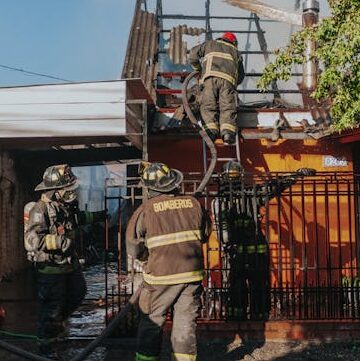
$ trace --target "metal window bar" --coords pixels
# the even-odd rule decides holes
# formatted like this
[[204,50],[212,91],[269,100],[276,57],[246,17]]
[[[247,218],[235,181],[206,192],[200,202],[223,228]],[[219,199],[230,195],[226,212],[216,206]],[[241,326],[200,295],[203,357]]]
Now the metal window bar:
[[[211,243],[204,248],[205,270],[203,305],[200,316],[204,320],[230,320],[234,319],[257,320],[295,320],[360,319],[360,275],[358,271],[358,260],[359,220],[358,216],[360,176],[349,173],[322,173],[315,176],[301,178],[286,185],[287,174],[245,174],[243,182],[235,181],[225,186],[216,174],[207,188],[216,231]],[[233,225],[227,221],[231,209],[235,209],[235,222],[243,212],[252,212],[253,199],[257,199],[260,238],[266,243],[246,242],[236,244],[238,254],[229,256],[229,232],[233,231]],[[127,269],[127,258],[119,255],[118,275],[121,279],[118,284],[106,286],[108,300],[107,315],[119,312],[132,292],[134,282],[129,271],[126,281],[120,270]],[[127,202],[130,212],[142,201],[137,178],[132,178],[123,185],[127,190],[118,202]],[[186,176],[181,188],[184,194],[192,194],[201,177],[200,173]],[[123,238],[110,239],[106,243],[107,251],[114,249],[121,253]],[[127,331],[136,321],[136,314],[128,320]],[[277,184],[277,179],[282,179],[283,184]],[[238,310],[232,303],[237,300]],[[235,257],[243,264],[234,262]],[[108,256],[105,262],[111,263]],[[263,254],[264,246],[268,251]],[[124,214],[128,212],[121,207]],[[113,184],[108,187],[117,187]],[[121,221],[122,215],[117,220]]]

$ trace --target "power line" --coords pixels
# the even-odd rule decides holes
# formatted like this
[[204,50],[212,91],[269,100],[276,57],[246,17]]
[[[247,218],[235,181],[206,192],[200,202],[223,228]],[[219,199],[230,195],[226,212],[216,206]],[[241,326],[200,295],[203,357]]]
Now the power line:
[[0,68],[3,68],[9,70],[16,71],[32,75],[34,75],[48,78],[58,80],[67,82],[72,83],[72,81],[65,79],[61,78],[46,74],[30,71],[20,68],[13,67],[5,65],[0,64]]

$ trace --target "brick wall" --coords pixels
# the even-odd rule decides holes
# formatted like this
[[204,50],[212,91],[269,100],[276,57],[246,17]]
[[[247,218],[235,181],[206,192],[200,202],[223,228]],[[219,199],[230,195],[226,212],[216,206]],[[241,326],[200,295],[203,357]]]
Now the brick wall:
[[23,209],[24,205],[29,199],[29,187],[27,184],[27,174],[18,167],[14,159],[8,152],[0,151],[0,280],[4,275],[21,270],[26,266],[26,261],[23,243]]

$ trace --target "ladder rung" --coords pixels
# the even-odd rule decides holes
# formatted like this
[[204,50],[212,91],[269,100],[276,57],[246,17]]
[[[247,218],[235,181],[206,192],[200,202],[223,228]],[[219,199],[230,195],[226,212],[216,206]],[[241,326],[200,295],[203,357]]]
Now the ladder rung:
[[[265,31],[263,30],[231,30],[231,32],[239,34],[252,34],[265,33]],[[223,33],[227,31],[228,30],[212,30],[211,33]]]
[[156,89],[156,92],[160,95],[164,95],[181,94],[182,92],[182,90],[180,89],[173,89],[159,88],[161,89]]
[[[262,31],[252,30],[231,30],[231,32],[239,34],[252,34],[265,33],[265,31],[261,30]],[[225,30],[213,30],[208,32],[212,33],[223,33],[227,31]],[[171,29],[164,29],[159,31],[162,33],[169,33],[173,30]]]
[[227,147],[226,148],[232,147],[236,147],[236,144],[226,144],[224,143],[220,144],[216,144],[215,142],[215,146],[219,148]]
[[184,78],[186,77],[191,73],[187,71],[188,72],[159,72],[157,75],[164,78],[172,78],[177,77]]
[[173,113],[175,112],[177,108],[159,108],[157,111],[161,113]]
[[[220,162],[233,161],[237,161],[237,158],[217,158],[217,161]],[[211,160],[211,158],[208,158],[208,160]]]
[[237,90],[237,93],[242,94],[262,94],[260,93],[267,94],[279,93],[284,94],[299,94],[302,92],[299,90],[284,90],[286,89],[273,90],[261,91],[257,89],[248,89],[246,90]]

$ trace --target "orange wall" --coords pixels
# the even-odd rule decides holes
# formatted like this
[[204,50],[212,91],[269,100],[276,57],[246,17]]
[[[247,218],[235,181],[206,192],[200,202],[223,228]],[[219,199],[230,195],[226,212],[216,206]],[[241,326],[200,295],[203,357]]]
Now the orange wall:
[[[325,201],[325,196],[321,195],[325,190],[324,185],[316,185],[315,190],[311,184],[305,186],[305,190],[311,195],[305,197],[302,203],[302,196],[296,195],[291,197],[285,192],[281,199],[280,213],[276,198],[271,201],[269,207],[269,237],[271,272],[273,283],[286,283],[293,279],[298,284],[304,284],[306,278],[309,283],[317,281],[317,274],[313,269],[324,268],[320,273],[320,283],[329,281],[329,275],[326,270],[329,260],[332,267],[345,267],[355,266],[355,237],[354,200],[352,196],[347,195],[349,184],[339,184],[333,183],[328,185],[328,190],[331,194]],[[267,140],[242,140],[240,146],[242,164],[248,172],[291,172],[303,167],[313,168],[320,172],[341,172],[353,170],[351,148],[332,140],[316,141],[317,140],[280,140],[275,143]],[[161,161],[184,172],[202,172],[203,166],[202,146],[199,138],[187,138],[179,139],[173,136],[158,136],[149,139],[149,157],[151,161]],[[324,156],[345,157],[348,164],[344,167],[324,167]],[[210,259],[210,264],[215,268],[219,267],[220,254],[212,239]],[[223,147],[218,149],[218,157],[235,157],[234,147]],[[335,271],[330,275],[332,283],[340,282],[344,275],[350,276],[350,271]],[[301,191],[301,184],[297,183],[293,188],[294,193]],[[337,188],[345,193],[337,198]],[[305,276],[304,270],[305,266],[310,267]],[[291,263],[291,253],[295,260]],[[314,212],[315,208],[317,213],[315,218]],[[221,169],[220,162],[217,170]],[[283,269],[278,266],[281,262]],[[292,267],[293,271],[286,269]],[[312,196],[315,191],[316,197]]]
[[[279,171],[293,171],[302,167],[309,167],[314,168],[318,171],[353,171],[351,150],[349,146],[339,143],[334,140],[328,140],[318,141],[310,139],[311,140],[280,140],[276,142],[272,142],[268,140],[242,140],[240,147],[242,163],[246,170],[251,172],[256,171],[274,172]],[[203,169],[203,164],[202,145],[199,137],[180,136],[170,136],[163,135],[150,137],[149,142],[149,157],[150,161],[160,161],[177,168],[184,172],[201,172]],[[335,167],[327,168],[323,167],[323,156],[330,155],[336,157],[346,157],[349,166],[336,168]],[[234,147],[223,147],[218,149],[218,156],[223,157],[230,156],[235,158]]]
[[[308,140],[280,140],[274,143],[268,140],[243,140],[241,145],[242,153],[242,160],[244,167],[250,171],[258,170],[261,171],[293,171],[299,168],[304,167],[314,168],[318,171],[352,171],[353,167],[352,162],[351,148],[337,142],[330,140],[317,141],[312,139]],[[328,155],[336,157],[345,157],[348,162],[348,167],[323,167],[323,157]]]

